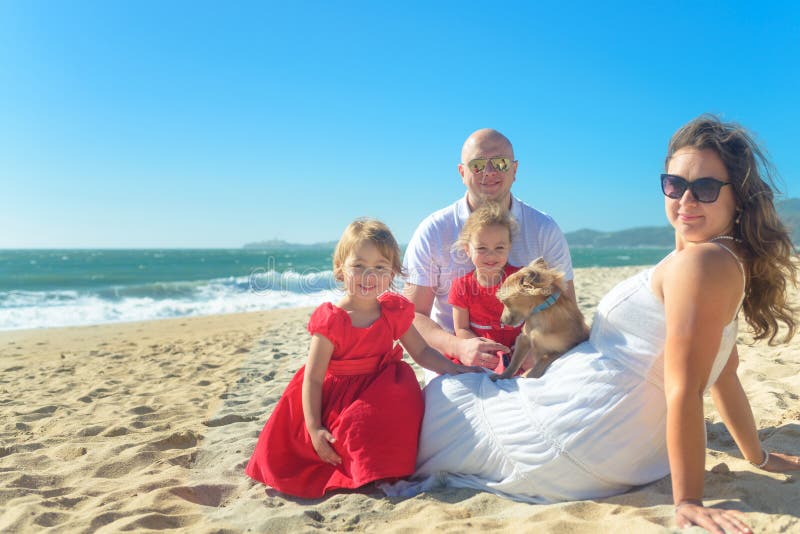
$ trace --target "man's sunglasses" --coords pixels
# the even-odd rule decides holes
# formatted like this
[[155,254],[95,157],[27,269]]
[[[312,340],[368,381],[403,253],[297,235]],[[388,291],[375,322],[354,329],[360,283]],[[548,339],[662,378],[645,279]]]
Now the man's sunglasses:
[[722,186],[731,185],[731,182],[723,182],[711,177],[700,178],[691,182],[679,176],[667,174],[661,174],[661,185],[664,195],[672,199],[681,199],[688,188],[696,200],[702,203],[712,203],[718,199]]
[[487,162],[491,162],[492,167],[499,172],[505,172],[509,170],[513,161],[511,158],[503,157],[495,157],[493,158],[477,158],[470,161],[467,166],[472,173],[479,173],[484,171],[487,165]]

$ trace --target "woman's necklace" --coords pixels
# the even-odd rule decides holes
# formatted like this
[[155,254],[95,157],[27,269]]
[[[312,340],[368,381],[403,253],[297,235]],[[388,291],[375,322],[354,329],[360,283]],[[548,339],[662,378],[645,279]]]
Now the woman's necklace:
[[708,240],[708,242],[713,242],[719,240],[729,240],[733,241],[737,243],[742,243],[742,240],[729,235],[719,235],[713,237]]

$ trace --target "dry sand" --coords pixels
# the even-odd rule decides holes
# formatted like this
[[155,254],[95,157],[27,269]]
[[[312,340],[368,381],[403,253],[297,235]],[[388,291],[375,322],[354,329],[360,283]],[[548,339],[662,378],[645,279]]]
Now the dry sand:
[[[315,532],[319,531],[440,532],[487,531],[554,532],[674,532],[669,477],[607,500],[529,506],[471,490],[438,491],[408,499],[387,498],[372,488],[357,492],[340,492],[319,500],[292,499],[247,479],[242,472],[261,428],[295,370],[304,362],[308,340],[305,328],[310,308],[186,319],[0,333],[0,532],[106,532],[174,529],[189,532]],[[745,511],[750,524],[757,532],[800,532],[800,488],[796,477],[758,471],[742,459],[711,404],[707,401],[706,502]],[[800,338],[792,343],[781,347],[741,346],[740,376],[753,405],[766,446],[800,454]],[[614,283],[638,270],[634,268],[576,269],[576,284],[582,310],[590,318],[599,299]]]

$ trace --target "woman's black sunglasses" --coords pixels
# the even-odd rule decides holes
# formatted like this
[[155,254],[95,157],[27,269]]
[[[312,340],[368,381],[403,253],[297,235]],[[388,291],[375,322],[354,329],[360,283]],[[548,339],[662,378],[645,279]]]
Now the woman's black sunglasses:
[[721,188],[726,185],[731,185],[731,182],[723,182],[714,178],[708,177],[700,178],[691,182],[679,176],[668,174],[661,174],[661,184],[664,195],[672,199],[680,199],[688,188],[696,200],[702,203],[713,203],[718,199]]

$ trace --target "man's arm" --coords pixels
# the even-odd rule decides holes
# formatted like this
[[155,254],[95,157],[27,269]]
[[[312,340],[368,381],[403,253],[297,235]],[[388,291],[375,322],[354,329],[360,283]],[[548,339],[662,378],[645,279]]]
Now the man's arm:
[[404,295],[415,305],[415,318],[413,324],[423,337],[428,344],[443,354],[457,354],[457,345],[458,339],[444,330],[430,318],[430,316],[435,297],[434,289],[431,287],[422,286],[406,283],[404,287]]
[[571,256],[568,244],[564,235],[554,220],[550,219],[553,224],[545,226],[542,230],[544,238],[544,250],[542,255],[551,267],[555,267],[561,269],[565,276],[570,278],[565,283],[567,295],[571,297],[576,304],[577,301],[573,279],[574,273]]
[[497,362],[496,351],[510,352],[509,348],[501,344],[479,337],[468,339],[460,339],[446,331],[433,321],[430,316],[435,296],[433,288],[405,283],[404,294],[415,306],[415,318],[413,324],[428,344],[442,353],[457,356],[465,365],[473,365],[488,366],[491,361]]
[[573,280],[570,280],[566,282],[566,289],[565,293],[573,300],[573,302],[577,303],[577,300]]

